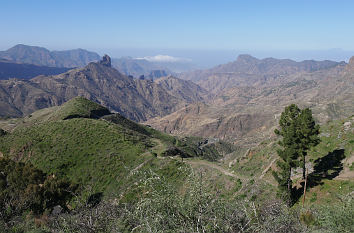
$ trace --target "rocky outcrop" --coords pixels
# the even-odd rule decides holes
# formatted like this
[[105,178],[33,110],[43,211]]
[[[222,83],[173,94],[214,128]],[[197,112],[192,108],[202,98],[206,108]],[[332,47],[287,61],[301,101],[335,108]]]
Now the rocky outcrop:
[[102,59],[99,63],[102,65],[106,66],[107,67],[111,67],[111,59],[108,55],[104,55]]

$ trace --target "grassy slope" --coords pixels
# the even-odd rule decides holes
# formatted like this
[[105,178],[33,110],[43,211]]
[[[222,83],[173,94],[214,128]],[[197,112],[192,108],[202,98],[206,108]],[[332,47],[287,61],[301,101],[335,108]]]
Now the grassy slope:
[[[59,107],[44,109],[34,113],[30,116],[17,120],[10,120],[15,126],[10,134],[0,137],[0,152],[16,160],[26,161],[31,163],[45,172],[59,176],[65,176],[74,182],[80,184],[86,192],[102,192],[116,196],[122,195],[129,199],[133,199],[140,192],[139,184],[143,179],[145,173],[152,172],[163,176],[172,184],[181,184],[187,174],[188,166],[184,163],[179,162],[176,157],[160,157],[168,148],[175,147],[189,156],[204,156],[208,158],[219,157],[218,148],[206,147],[203,151],[199,151],[195,140],[180,139],[164,134],[148,127],[137,124],[117,114],[104,116],[100,119],[92,119],[92,117],[97,118],[97,114],[108,114],[106,109],[79,96]],[[220,146],[221,153],[223,149],[228,150],[228,146]]]
[[[336,150],[344,150],[344,152],[340,162],[328,167],[331,167],[321,176],[330,175],[338,171],[340,172],[338,176],[331,178],[321,177],[320,184],[310,188],[307,194],[306,203],[307,206],[322,204],[331,204],[335,201],[340,201],[343,196],[349,195],[353,195],[354,185],[354,177],[352,174],[346,175],[348,171],[352,170],[353,164],[348,161],[353,161],[354,153],[354,116],[349,118],[341,120],[332,121],[326,124],[321,127],[321,143],[312,150],[308,159],[314,164],[318,163],[318,159],[327,155]],[[351,127],[346,129],[343,125],[347,122],[351,122]],[[329,161],[333,162],[337,160],[329,156]],[[316,175],[317,177],[321,175]]]

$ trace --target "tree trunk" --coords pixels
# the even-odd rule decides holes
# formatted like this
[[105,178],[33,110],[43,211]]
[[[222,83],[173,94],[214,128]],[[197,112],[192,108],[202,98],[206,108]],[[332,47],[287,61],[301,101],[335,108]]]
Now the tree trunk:
[[292,187],[291,172],[291,167],[289,170],[288,185],[288,206],[290,207],[292,203]]
[[306,152],[303,152],[303,162],[302,166],[303,170],[303,180],[305,180],[306,176]]

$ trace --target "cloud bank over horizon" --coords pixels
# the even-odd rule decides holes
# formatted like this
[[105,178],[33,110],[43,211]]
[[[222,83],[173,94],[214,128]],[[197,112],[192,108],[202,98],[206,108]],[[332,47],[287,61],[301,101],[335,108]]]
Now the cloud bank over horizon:
[[135,58],[135,59],[140,60],[146,60],[152,62],[161,62],[166,63],[183,62],[192,62],[192,59],[187,58],[177,57],[167,55],[163,55],[159,54],[159,55],[152,56],[148,56]]

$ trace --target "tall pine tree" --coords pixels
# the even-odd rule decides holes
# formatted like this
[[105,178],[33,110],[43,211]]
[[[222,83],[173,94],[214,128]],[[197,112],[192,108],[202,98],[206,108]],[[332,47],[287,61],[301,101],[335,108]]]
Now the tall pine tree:
[[284,112],[282,112],[279,122],[280,130],[276,129],[275,132],[278,135],[282,136],[282,140],[278,142],[282,148],[277,151],[278,155],[282,159],[277,161],[278,172],[273,171],[273,175],[277,182],[278,182],[279,192],[278,194],[287,202],[289,206],[291,205],[293,200],[292,189],[291,170],[298,166],[299,149],[298,147],[300,140],[297,133],[297,121],[301,111],[295,104],[293,104],[285,108]]
[[278,183],[280,193],[290,206],[293,201],[292,189],[291,170],[297,167],[301,164],[303,169],[303,177],[305,180],[306,166],[306,158],[308,150],[319,143],[319,127],[313,119],[311,110],[308,108],[300,110],[297,105],[293,104],[285,108],[284,112],[282,112],[279,122],[280,130],[276,129],[275,134],[282,136],[282,140],[278,142],[282,149],[278,150],[278,154],[281,159],[277,162],[278,172],[273,171],[273,175]]

